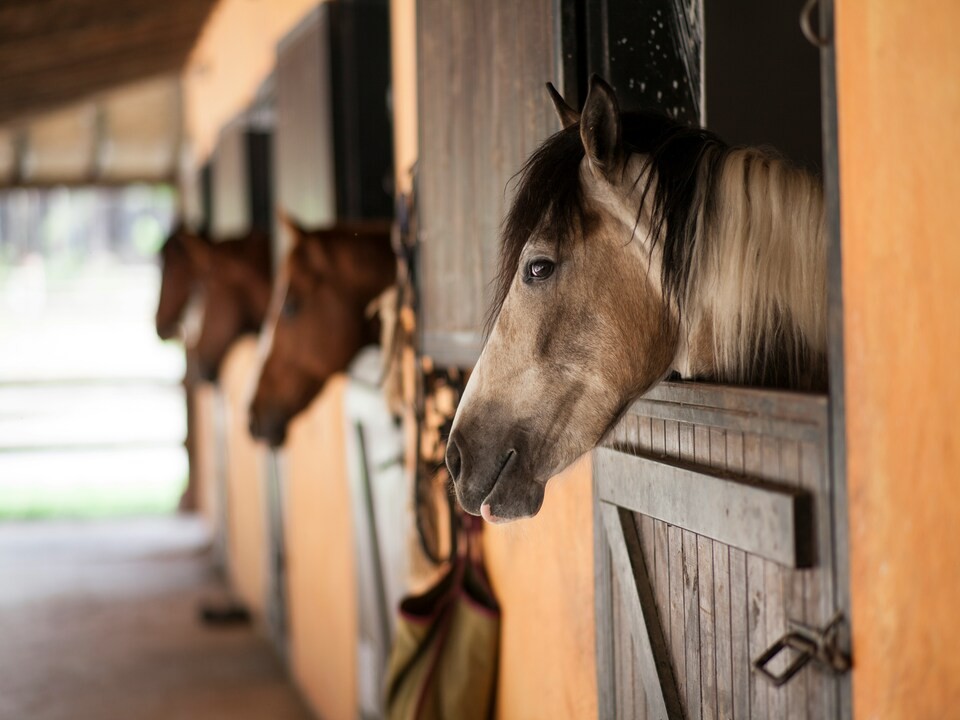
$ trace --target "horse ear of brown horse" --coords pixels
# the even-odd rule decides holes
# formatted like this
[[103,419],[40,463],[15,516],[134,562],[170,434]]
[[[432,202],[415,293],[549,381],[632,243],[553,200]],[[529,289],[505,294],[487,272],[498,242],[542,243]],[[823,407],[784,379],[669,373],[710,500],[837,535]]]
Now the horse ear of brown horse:
[[580,122],[580,114],[566,102],[551,82],[547,82],[546,87],[551,98],[554,108],[563,128],[565,129]]
[[200,272],[205,272],[209,271],[213,264],[214,258],[214,249],[210,240],[198,235],[191,233],[184,233],[182,236],[184,246],[193,266]]
[[332,269],[333,265],[333,260],[325,243],[326,235],[302,235],[299,241],[304,256],[308,263],[310,268],[317,274],[323,274]]
[[291,239],[295,242],[304,236],[308,234],[304,227],[280,206],[276,207],[276,215],[282,226],[286,229],[289,234]]

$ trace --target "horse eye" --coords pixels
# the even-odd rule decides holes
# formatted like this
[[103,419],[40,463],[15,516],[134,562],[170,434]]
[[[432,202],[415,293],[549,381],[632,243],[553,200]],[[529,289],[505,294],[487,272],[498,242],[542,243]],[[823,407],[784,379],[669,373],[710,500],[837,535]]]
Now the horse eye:
[[297,301],[293,296],[288,294],[281,308],[281,316],[288,319],[294,317],[299,310],[299,305]]
[[536,259],[529,262],[527,269],[527,276],[528,280],[535,281],[544,280],[551,276],[555,268],[555,263],[549,260],[543,259]]

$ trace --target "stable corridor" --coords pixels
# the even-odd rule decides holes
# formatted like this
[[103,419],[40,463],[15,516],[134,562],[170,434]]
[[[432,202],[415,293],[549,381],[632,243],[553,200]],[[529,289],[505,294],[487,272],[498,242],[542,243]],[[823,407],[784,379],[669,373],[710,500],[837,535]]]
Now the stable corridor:
[[307,720],[310,716],[291,685],[275,652],[251,627],[207,628],[197,622],[197,609],[202,600],[223,598],[223,590],[211,567],[208,536],[200,522],[184,515],[122,520],[17,522],[0,523],[0,720],[263,720]]

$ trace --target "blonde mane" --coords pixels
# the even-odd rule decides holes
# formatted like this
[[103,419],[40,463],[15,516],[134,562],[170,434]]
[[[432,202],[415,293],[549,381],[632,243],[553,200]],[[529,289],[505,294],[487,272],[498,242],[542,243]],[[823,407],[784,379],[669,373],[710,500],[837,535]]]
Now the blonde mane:
[[[754,383],[767,379],[804,387],[819,384],[825,371],[826,335],[826,251],[822,189],[816,178],[771,153],[752,148],[726,150],[713,180],[701,176],[695,205],[701,240],[693,253],[682,318],[682,334],[691,337],[703,332],[702,324],[710,325],[710,342],[699,345],[712,355],[712,368],[706,373],[723,382]],[[701,175],[712,165],[705,161],[700,166]]]

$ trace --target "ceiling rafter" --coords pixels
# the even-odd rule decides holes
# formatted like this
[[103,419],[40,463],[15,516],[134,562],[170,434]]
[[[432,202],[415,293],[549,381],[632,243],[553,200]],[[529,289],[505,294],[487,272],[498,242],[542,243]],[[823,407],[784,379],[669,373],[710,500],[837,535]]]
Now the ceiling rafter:
[[0,0],[0,124],[7,124],[51,110],[133,81],[177,71],[182,67],[217,0],[22,0]]

